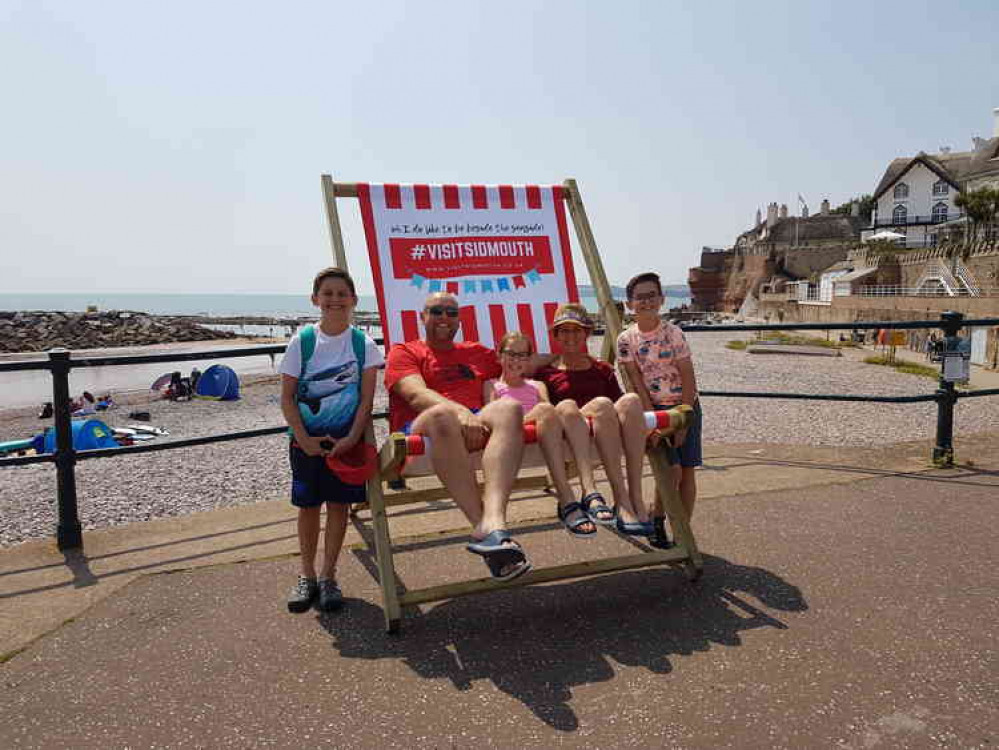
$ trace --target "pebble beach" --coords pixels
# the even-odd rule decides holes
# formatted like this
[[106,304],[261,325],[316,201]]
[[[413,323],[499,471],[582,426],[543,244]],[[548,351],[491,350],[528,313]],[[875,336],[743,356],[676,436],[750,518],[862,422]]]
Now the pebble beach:
[[[87,530],[264,501],[285,499],[288,492],[287,437],[277,435],[119,458],[87,460],[77,464],[76,476],[81,522]],[[933,437],[936,423],[936,404],[871,404],[705,397],[704,445],[757,443],[826,446],[878,446]],[[934,380],[863,363],[864,352],[848,351],[842,358],[749,353],[725,348],[738,333],[689,333],[700,389],[707,390],[900,395],[928,394],[937,388]],[[173,402],[136,398],[98,416],[112,427],[122,427],[135,422],[127,413],[139,409],[150,412],[150,423],[170,432],[156,442],[282,425],[276,376],[258,375],[243,382],[240,400],[232,402],[199,401]],[[0,546],[11,546],[31,539],[53,537],[56,521],[56,476],[53,464],[0,468]],[[955,435],[964,436],[999,430],[999,396],[959,402],[956,408]],[[0,441],[28,437],[51,425],[53,421],[37,419],[37,407],[0,410]],[[375,410],[384,411],[388,397],[379,384]],[[380,441],[388,431],[384,419],[375,422]]]

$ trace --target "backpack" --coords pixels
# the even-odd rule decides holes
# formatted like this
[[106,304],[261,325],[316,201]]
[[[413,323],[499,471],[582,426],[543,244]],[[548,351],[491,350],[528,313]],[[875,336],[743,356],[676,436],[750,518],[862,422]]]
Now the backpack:
[[[296,399],[301,417],[308,433],[312,435],[322,435],[331,434],[335,437],[342,436],[335,433],[341,432],[345,434],[349,430],[360,401],[360,376],[357,382],[334,393],[317,398],[309,398],[310,381],[305,378],[306,367],[315,350],[317,335],[317,325],[313,324],[305,327],[299,335],[301,350],[301,363],[296,395]],[[359,372],[359,376],[363,374],[366,346],[364,333],[351,325],[351,343]],[[293,434],[289,427],[289,435]]]

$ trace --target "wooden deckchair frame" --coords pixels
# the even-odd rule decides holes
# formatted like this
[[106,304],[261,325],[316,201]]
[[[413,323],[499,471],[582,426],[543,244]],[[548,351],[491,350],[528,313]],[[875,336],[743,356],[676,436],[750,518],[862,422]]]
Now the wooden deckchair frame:
[[[657,488],[657,514],[667,513],[675,539],[675,548],[660,551],[637,543],[646,552],[535,569],[509,582],[498,582],[488,577],[412,590],[403,587],[394,568],[392,542],[386,507],[439,500],[450,497],[443,486],[419,490],[404,490],[386,498],[382,483],[397,481],[406,456],[404,436],[393,434],[379,452],[380,472],[367,482],[367,500],[370,510],[372,535],[364,534],[369,546],[372,539],[382,598],[386,628],[389,633],[398,633],[401,624],[402,608],[482,592],[665,564],[681,566],[690,580],[696,580],[702,571],[703,563],[680,496],[670,477],[672,469],[668,452],[661,447],[647,452]],[[603,358],[612,362],[615,354],[615,341],[622,328],[621,315],[614,302],[576,181],[568,178],[563,184],[563,193],[598,302],[605,328]],[[336,198],[358,198],[357,183],[336,183],[329,174],[322,174],[321,181],[335,265],[348,271],[348,266]],[[513,491],[547,485],[544,475],[517,478]],[[692,410],[686,406],[674,409],[674,417],[685,424]],[[374,443],[373,427],[369,423],[365,439]]]

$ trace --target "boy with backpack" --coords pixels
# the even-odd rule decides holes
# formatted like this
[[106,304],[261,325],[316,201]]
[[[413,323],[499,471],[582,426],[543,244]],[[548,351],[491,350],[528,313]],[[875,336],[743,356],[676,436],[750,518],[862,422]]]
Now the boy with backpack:
[[[290,341],[279,369],[282,376],[281,407],[292,438],[289,450],[292,478],[291,503],[298,508],[298,535],[301,555],[299,580],[286,603],[290,612],[306,612],[316,600],[321,611],[331,611],[342,606],[343,596],[335,577],[336,565],[346,531],[350,503],[365,502],[365,486],[343,480],[327,466],[327,457],[344,457],[362,442],[366,425],[370,421],[378,367],[385,363],[380,349],[370,337],[349,324],[357,299],[353,280],[344,269],[325,268],[315,276],[311,301],[322,312],[319,324],[304,326]],[[322,568],[317,576],[315,562],[323,503],[328,507]]]

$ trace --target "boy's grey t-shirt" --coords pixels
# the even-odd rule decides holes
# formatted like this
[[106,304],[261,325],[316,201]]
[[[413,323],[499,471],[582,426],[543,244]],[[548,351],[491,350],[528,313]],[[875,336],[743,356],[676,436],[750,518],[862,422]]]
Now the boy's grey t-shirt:
[[[279,367],[279,373],[304,380],[306,384],[304,397],[300,402],[300,409],[310,409],[310,415],[306,422],[310,434],[336,436],[349,430],[358,406],[360,373],[353,346],[351,328],[332,336],[323,333],[317,326],[315,349],[307,364],[304,376],[301,371],[301,344],[299,332],[292,338]],[[383,366],[384,360],[381,348],[365,333],[364,369]]]

